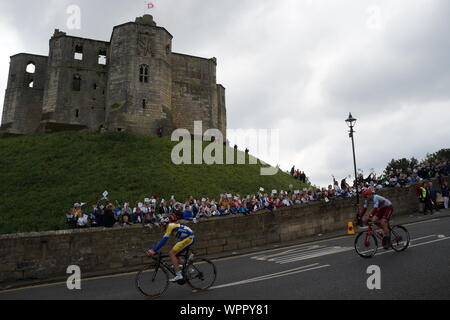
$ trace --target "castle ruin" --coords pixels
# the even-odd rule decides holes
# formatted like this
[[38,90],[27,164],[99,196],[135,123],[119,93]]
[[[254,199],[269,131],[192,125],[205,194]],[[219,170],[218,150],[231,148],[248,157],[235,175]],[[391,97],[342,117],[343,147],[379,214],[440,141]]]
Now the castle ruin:
[[225,98],[225,88],[216,82],[216,70],[217,62],[215,58],[208,59],[172,52],[172,36],[165,28],[157,26],[151,15],[146,15],[131,22],[114,27],[109,42],[100,41],[70,36],[56,29],[50,41],[49,57],[23,53],[12,56],[3,110],[1,133],[25,135],[70,130],[91,130],[126,131],[146,135],[156,135],[158,128],[162,128],[164,135],[170,135],[174,129],[183,128],[193,132],[194,121],[203,121],[203,130],[218,129],[225,135],[227,126]]

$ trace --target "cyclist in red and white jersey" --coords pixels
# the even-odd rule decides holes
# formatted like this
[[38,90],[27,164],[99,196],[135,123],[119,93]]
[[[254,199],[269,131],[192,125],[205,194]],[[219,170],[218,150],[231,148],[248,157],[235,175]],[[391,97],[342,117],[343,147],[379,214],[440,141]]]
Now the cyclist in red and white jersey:
[[391,201],[379,195],[373,193],[372,189],[368,189],[363,192],[363,195],[366,200],[363,208],[357,217],[357,221],[358,225],[362,226],[362,219],[366,213],[370,203],[373,203],[373,209],[369,216],[369,218],[372,222],[378,226],[383,229],[384,234],[383,243],[383,247],[387,250],[390,246],[390,230],[389,221],[391,217],[394,210],[393,206]]

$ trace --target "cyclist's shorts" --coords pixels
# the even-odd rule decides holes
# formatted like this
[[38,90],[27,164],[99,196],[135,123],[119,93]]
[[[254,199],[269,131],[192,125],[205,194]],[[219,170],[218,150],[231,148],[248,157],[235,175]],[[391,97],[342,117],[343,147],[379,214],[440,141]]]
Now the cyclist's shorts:
[[379,209],[376,215],[379,219],[383,219],[390,220],[391,216],[393,212],[393,206],[389,206]]
[[178,254],[184,253],[186,251],[195,243],[195,237],[191,236],[179,242],[173,247],[173,251],[174,251]]

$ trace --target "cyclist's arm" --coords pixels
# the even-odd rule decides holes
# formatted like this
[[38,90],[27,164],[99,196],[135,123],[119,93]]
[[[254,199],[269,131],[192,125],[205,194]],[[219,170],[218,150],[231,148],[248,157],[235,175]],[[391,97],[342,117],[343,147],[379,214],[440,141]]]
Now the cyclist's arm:
[[154,252],[158,252],[167,242],[169,240],[170,236],[165,235],[161,241],[152,249]]
[[367,200],[366,199],[364,206],[360,212],[357,217],[360,219],[366,214],[368,208],[368,204],[369,204]]
[[161,241],[152,249],[154,252],[158,252],[167,242],[169,239],[173,229],[173,226],[171,225],[170,224],[167,228],[167,229],[166,233]]

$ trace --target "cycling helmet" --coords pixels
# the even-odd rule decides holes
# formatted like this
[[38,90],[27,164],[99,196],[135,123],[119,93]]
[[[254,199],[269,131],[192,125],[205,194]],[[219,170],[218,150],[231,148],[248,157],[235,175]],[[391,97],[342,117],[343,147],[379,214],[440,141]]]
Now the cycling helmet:
[[363,192],[363,196],[365,197],[369,197],[373,195],[373,193],[372,189],[368,189],[364,191]]
[[178,221],[178,218],[175,216],[171,216],[169,219],[169,224],[174,223]]

